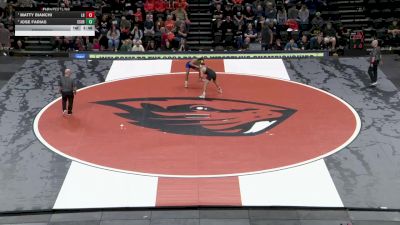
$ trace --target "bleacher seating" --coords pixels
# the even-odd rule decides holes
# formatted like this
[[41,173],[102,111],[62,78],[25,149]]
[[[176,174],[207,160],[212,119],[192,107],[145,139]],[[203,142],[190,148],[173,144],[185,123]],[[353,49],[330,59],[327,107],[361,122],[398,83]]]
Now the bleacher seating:
[[[188,31],[186,39],[187,46],[181,49],[200,50],[220,49],[235,50],[237,38],[233,32],[227,36],[219,30],[213,32],[214,21],[212,15],[214,5],[212,2],[217,0],[186,0],[174,0],[168,1],[160,0],[127,1],[122,5],[115,5],[115,1],[107,0],[88,0],[84,1],[56,0],[36,1],[38,7],[57,7],[65,5],[74,8],[93,6],[99,22],[104,15],[112,16],[116,21],[120,21],[123,16],[129,17],[132,25],[128,33],[121,36],[121,44],[114,50],[119,50],[122,45],[123,39],[132,38],[131,31],[135,24],[139,24],[139,29],[143,30],[143,22],[136,18],[136,8],[141,8],[144,21],[148,13],[152,14],[155,25],[159,16],[165,21],[166,15],[170,13],[177,7],[187,8],[187,14],[190,19],[184,22]],[[352,33],[361,34],[366,44],[375,39],[379,39],[382,46],[392,49],[400,47],[398,39],[388,36],[388,27],[394,20],[399,19],[400,11],[400,0],[340,0],[336,1],[318,0],[284,0],[266,0],[273,2],[276,9],[286,8],[287,13],[290,7],[295,6],[299,9],[301,3],[305,4],[309,11],[309,22],[315,17],[317,11],[321,11],[321,17],[326,23],[331,22],[338,35],[337,46],[341,52],[357,46],[363,48],[368,45],[356,45],[352,44],[355,40],[351,40]],[[72,44],[64,43],[63,48],[56,44],[54,38],[48,37],[12,37],[11,46],[15,48],[16,54],[26,54],[30,52],[37,54],[42,51],[47,53],[52,52],[71,51],[82,49],[74,46],[75,40],[70,40]],[[283,46],[293,37],[297,41],[302,35],[306,35],[312,41],[316,34],[310,23],[303,24],[289,19],[287,24],[279,25],[275,23],[270,27],[274,35],[274,45],[278,38]],[[142,39],[143,45],[150,50],[177,50],[182,43],[179,41],[178,28],[171,33],[165,34],[158,29],[153,36],[147,36]],[[87,50],[110,50],[107,46],[107,40],[105,36],[110,26],[106,24],[106,30],[95,32],[97,37],[81,40]],[[329,49],[335,54],[337,49],[330,49],[330,43],[326,43],[319,46]],[[256,2],[262,4],[260,0],[247,0],[242,3],[244,8],[245,4]],[[251,42],[252,49],[258,42],[260,35]],[[157,12],[160,1],[164,4],[163,10]],[[225,6],[231,0],[222,0]],[[99,49],[96,48],[96,39],[100,45]],[[325,25],[317,30],[325,31]],[[22,46],[18,46],[17,41],[23,42]],[[10,23],[3,18],[3,21],[6,25]],[[254,20],[255,28],[259,29]],[[294,27],[289,22],[296,23]],[[98,29],[102,29],[100,23]],[[256,3],[252,7],[256,8]],[[275,20],[267,20],[270,22]]]

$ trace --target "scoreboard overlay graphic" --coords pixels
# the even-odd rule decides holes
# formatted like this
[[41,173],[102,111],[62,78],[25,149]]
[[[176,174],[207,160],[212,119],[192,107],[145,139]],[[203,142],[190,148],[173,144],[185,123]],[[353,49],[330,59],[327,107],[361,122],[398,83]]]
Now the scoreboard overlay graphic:
[[94,11],[17,11],[15,21],[15,35],[18,36],[94,36],[96,20]]

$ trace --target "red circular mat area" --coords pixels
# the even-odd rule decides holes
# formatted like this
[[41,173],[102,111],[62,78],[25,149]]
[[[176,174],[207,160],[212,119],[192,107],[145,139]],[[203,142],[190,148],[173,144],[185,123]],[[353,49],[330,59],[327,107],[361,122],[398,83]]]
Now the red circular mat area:
[[[184,74],[169,74],[134,78],[105,83],[80,90],[75,99],[73,116],[63,117],[61,111],[61,100],[54,101],[42,110],[36,119],[35,130],[42,142],[56,152],[74,160],[104,168],[120,171],[161,176],[222,176],[244,174],[280,169],[297,165],[329,155],[339,150],[355,138],[360,126],[358,116],[351,107],[339,99],[319,90],[293,82],[261,77],[220,73],[218,79],[225,93],[219,94],[210,82],[207,95],[212,101],[194,99],[201,94],[202,83],[192,78],[188,89],[183,88]],[[170,116],[170,111],[174,111],[176,105],[190,105],[202,110],[207,109],[208,120],[231,121],[223,124],[206,121],[201,123],[201,129],[214,131],[205,134],[191,128],[172,127],[175,132],[158,127],[158,123],[149,124],[143,112],[133,120],[129,119],[130,108],[148,107],[165,116]],[[251,125],[260,120],[280,117],[282,109],[290,109],[292,113],[284,119],[276,123],[268,129],[261,130]],[[197,119],[198,111],[184,114],[186,117],[193,116]],[[236,124],[246,124],[246,130],[237,129]],[[109,101],[116,103],[119,107],[103,103]],[[235,124],[235,129],[229,130],[231,124]]]

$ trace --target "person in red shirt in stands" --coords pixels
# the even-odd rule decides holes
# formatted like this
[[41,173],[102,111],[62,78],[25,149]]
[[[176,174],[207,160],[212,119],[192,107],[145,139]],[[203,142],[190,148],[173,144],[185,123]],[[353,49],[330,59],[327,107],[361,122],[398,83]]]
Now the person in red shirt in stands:
[[138,18],[138,22],[141,22],[139,23],[143,22],[143,16],[141,10],[141,8],[137,8],[136,14],[135,12],[133,15]]
[[188,6],[188,2],[187,4],[186,0],[176,0],[174,3],[174,7],[175,9],[180,8],[184,9],[186,10]]
[[175,34],[172,32],[167,30],[166,34],[165,45],[166,43],[166,48],[168,49],[172,49],[173,47],[173,42],[175,38]]
[[299,26],[297,21],[293,19],[288,19],[286,23],[287,28],[288,26],[288,31],[297,31],[299,30]]
[[146,0],[145,4],[144,5],[144,9],[146,13],[149,12],[153,12],[155,8],[155,4],[154,0]]
[[94,38],[93,41],[92,50],[95,51],[100,51],[101,47],[98,39],[96,38]]
[[156,11],[160,13],[164,13],[167,7],[167,3],[163,0],[155,0],[154,5],[155,12]]
[[166,27],[167,31],[174,31],[175,29],[175,22],[172,18],[172,15],[168,15],[167,18],[167,19],[164,24],[165,24],[165,29]]
[[235,5],[241,5],[243,2],[243,0],[232,0],[232,3]]

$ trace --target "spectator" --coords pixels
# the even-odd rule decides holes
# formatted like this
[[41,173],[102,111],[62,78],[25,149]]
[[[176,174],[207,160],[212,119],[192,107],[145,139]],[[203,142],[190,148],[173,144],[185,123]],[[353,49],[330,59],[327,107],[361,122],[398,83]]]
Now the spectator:
[[122,16],[121,19],[120,26],[121,40],[125,40],[125,39],[129,38],[129,35],[131,27],[131,22],[128,20],[127,20],[125,16]]
[[265,0],[265,5],[269,4],[269,3],[273,4],[271,5],[276,8],[276,1],[274,0]]
[[311,38],[310,41],[310,49],[315,50],[322,50],[326,48],[324,42],[323,33],[321,32],[316,36]]
[[294,38],[291,38],[290,40],[285,46],[284,50],[298,50],[298,47],[296,43],[295,42]]
[[224,26],[223,28],[223,23],[222,19],[217,17],[217,19],[213,22],[212,29],[213,39],[213,46],[214,48],[218,46],[221,47],[222,47],[223,41],[223,32]]
[[235,25],[230,16],[227,16],[225,20],[224,22],[223,20],[223,32],[224,34],[229,33],[233,33],[234,29],[235,29]]
[[158,33],[159,32],[161,27],[164,27],[164,22],[162,17],[158,17],[158,18],[155,24],[155,29]]
[[166,33],[166,38],[165,42],[166,46],[166,49],[173,49],[174,47],[175,34],[171,31],[167,30]]
[[212,31],[215,37],[216,33],[217,34],[222,36],[224,27],[223,26],[223,22],[221,18],[217,18],[216,21],[213,22]]
[[344,49],[348,44],[349,38],[350,35],[348,30],[342,25],[344,24],[339,24],[338,26],[339,28],[337,32],[337,44],[338,48]]
[[111,28],[108,32],[107,34],[108,42],[108,48],[113,50],[117,50],[119,46],[120,38],[120,31],[116,28],[115,24],[112,24]]
[[172,18],[172,15],[168,15],[167,18],[167,20],[165,22],[165,27],[167,30],[168,31],[174,31],[175,29],[175,22]]
[[273,50],[279,51],[283,50],[283,45],[282,47],[281,39],[279,38],[277,38],[273,47]]
[[298,45],[297,43],[299,49],[304,50],[309,50],[310,48],[310,43],[309,43],[307,35],[303,35],[301,39],[298,43]]
[[167,41],[168,43],[167,37],[168,39],[167,31],[165,27],[161,27],[160,30],[161,35],[161,39],[160,48],[163,50],[167,49]]
[[261,5],[262,8],[264,8],[266,4],[267,3],[262,0],[253,0],[252,3],[252,5],[253,9],[257,9],[257,6],[260,5]]
[[99,40],[96,38],[94,38],[93,41],[92,50],[95,51],[100,51],[101,46],[100,45]]
[[244,24],[244,18],[243,14],[239,11],[234,15],[233,19],[234,17],[234,22],[237,27],[245,25]]
[[225,7],[224,14],[224,18],[227,18],[225,17],[230,16],[232,19],[234,15],[233,9],[232,11],[232,6],[230,4],[226,4]]
[[154,2],[155,6],[154,7],[156,12],[160,13],[164,13],[167,7],[167,3],[163,0],[155,0],[155,4]]
[[144,27],[143,26],[143,22],[141,21],[139,21],[139,17],[135,16],[133,18],[134,20],[132,24],[135,25],[136,25],[140,28],[138,29],[143,29]]
[[286,24],[287,28],[288,27],[287,31],[291,32],[292,31],[297,31],[299,30],[299,26],[297,21],[293,19],[288,19],[287,23]]
[[179,43],[178,51],[186,51],[187,49],[186,41],[187,35],[185,25],[184,27],[183,23],[179,30],[177,36],[177,40]]
[[388,33],[391,35],[390,38],[395,38],[400,36],[400,26],[398,24],[398,20],[394,19],[396,20],[393,20],[391,25],[389,25],[388,29]]
[[258,33],[262,34],[261,33],[262,28],[263,30],[263,26],[266,21],[264,17],[260,17],[257,21],[255,28],[256,28],[257,32]]
[[65,41],[63,37],[57,37],[55,41],[54,46],[53,46],[56,51],[66,51]]
[[212,0],[211,3],[214,8],[216,8],[216,5],[220,4],[221,6],[223,4],[223,0]]
[[108,31],[111,27],[111,23],[108,20],[108,19],[107,15],[103,15],[101,20],[100,23],[100,34],[105,35],[106,35]]
[[25,43],[20,40],[18,40],[17,43],[16,47],[14,48],[18,50],[23,50],[25,48],[24,44]]
[[132,49],[132,40],[128,39],[124,40],[123,39],[122,44],[120,50],[120,51],[125,52],[131,51]]
[[[186,29],[185,24],[181,24],[181,25],[177,33],[176,37],[178,42],[182,43],[182,42],[186,43],[187,33]],[[183,41],[181,40],[184,39]]]
[[135,43],[140,40],[142,40],[143,36],[143,31],[140,29],[139,28],[137,24],[136,24],[131,32],[132,38]]
[[324,41],[326,45],[329,45],[330,42],[332,46],[332,50],[335,50],[336,46],[336,36],[337,34],[335,29],[333,28],[331,22],[327,23],[326,28],[323,33],[325,34],[325,36]]
[[144,9],[146,13],[152,13],[154,11],[155,7],[155,1],[153,0],[146,0],[145,4],[144,5]]
[[140,40],[138,40],[134,42],[134,46],[132,47],[131,51],[136,52],[144,52],[145,50],[142,44],[142,41]]
[[171,13],[174,17],[175,15],[176,20],[178,18],[182,21],[186,21],[184,22],[188,21],[188,18],[186,10],[182,8],[178,8]]
[[154,52],[156,49],[154,40],[150,40],[147,45],[146,47],[146,51],[150,52]]
[[154,26],[153,18],[152,14],[147,14],[146,17],[146,19],[144,23],[144,36],[148,36],[153,37],[155,33]]
[[137,9],[139,8],[141,8],[139,9],[144,8],[144,4],[143,1],[139,0],[135,2],[135,5]]
[[111,14],[111,16],[110,21],[112,25],[113,23],[118,30],[120,26],[120,20],[117,18],[116,18],[115,14]]
[[88,51],[92,51],[93,49],[93,44],[91,40],[90,42],[90,38],[87,36],[85,36],[83,40],[84,40],[85,50]]
[[183,23],[184,27],[185,25],[184,21],[180,20],[180,18],[176,18],[175,25],[175,27],[178,31],[180,27]]
[[185,38],[181,38],[183,39],[180,39],[179,44],[178,51],[186,51],[187,49],[187,43]]
[[255,29],[253,29],[253,27],[252,23],[248,23],[247,26],[247,28],[245,32],[244,33],[245,41],[244,41],[247,48],[249,44],[255,41],[256,37],[257,37],[257,33]]
[[233,3],[236,7],[236,5],[241,5],[243,2],[243,0],[232,0],[232,5]]
[[265,12],[261,4],[258,4],[256,7],[255,16],[257,20],[261,17],[265,17]]
[[186,0],[178,0],[174,2],[174,8],[176,9],[181,8],[185,10],[186,10],[188,6],[188,2],[187,4]]
[[141,10],[141,8],[137,8],[136,12],[132,15],[136,16],[134,17],[137,18],[137,22],[142,23],[143,21],[143,16]]
[[253,23],[255,18],[255,15],[250,5],[247,5],[246,8],[245,12],[243,13],[244,15],[244,19],[246,24]]
[[305,6],[304,3],[299,11],[299,20],[300,24],[303,24],[304,25],[309,23],[309,16],[310,14],[308,9],[306,5]]
[[[0,51],[4,50],[5,48],[9,48],[11,46],[11,42],[10,41],[11,35],[8,29],[6,29],[3,23],[0,23]],[[4,55],[7,55],[5,54],[7,53],[3,52]]]
[[243,47],[243,32],[242,25],[239,25],[234,34],[234,40],[236,44],[237,49],[241,50]]
[[5,19],[8,19],[13,18],[14,14],[15,14],[15,10],[12,4],[8,4],[5,11]]
[[316,16],[312,19],[311,23],[313,27],[313,28],[322,29],[323,25],[324,25],[324,21],[322,17],[321,18],[321,14],[322,13],[318,12],[314,15]]
[[84,51],[85,49],[83,41],[81,37],[76,37],[73,48],[75,49],[73,50],[80,51]]
[[213,12],[213,16],[212,14],[214,20],[216,20],[218,18],[222,20],[224,16],[224,12],[221,7],[221,4],[216,4],[216,8]]
[[288,19],[292,19],[297,20],[299,16],[299,12],[297,8],[296,9],[296,5],[293,5],[290,9],[289,7],[288,14]]
[[280,26],[282,26],[286,24],[287,20],[287,14],[285,8],[280,8],[277,13],[277,24]]
[[223,39],[225,42],[225,46],[233,46],[234,38],[234,33],[235,25],[230,16],[228,15],[223,23],[222,28],[223,26]]
[[242,15],[243,13],[244,8],[243,5],[234,5],[233,8],[233,14],[235,15],[238,13],[236,12],[241,12]]
[[273,33],[269,26],[268,22],[264,22],[262,25],[261,34],[261,45],[264,50],[268,50],[272,47],[273,37]]
[[273,3],[271,2],[267,2],[266,7],[265,14],[266,20],[269,24],[269,22],[273,22],[276,23],[277,21],[277,11],[275,7],[273,7]]
[[69,51],[73,51],[74,49],[74,43],[72,39],[70,38],[72,37],[65,37],[65,40],[64,38],[66,45],[66,50]]

